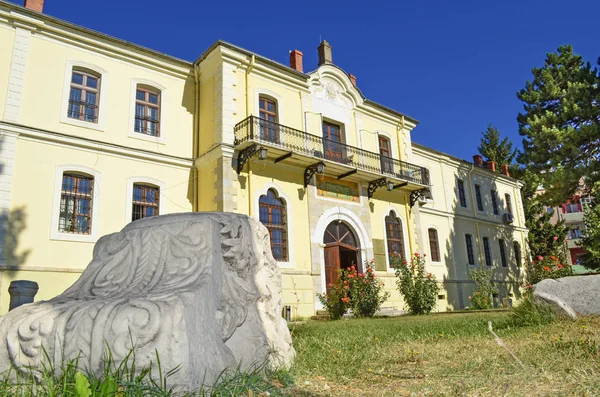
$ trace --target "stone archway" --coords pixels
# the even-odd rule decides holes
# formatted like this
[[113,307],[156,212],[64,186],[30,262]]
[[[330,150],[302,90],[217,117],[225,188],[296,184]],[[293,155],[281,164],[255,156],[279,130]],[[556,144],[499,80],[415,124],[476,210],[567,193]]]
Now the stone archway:
[[338,269],[347,269],[354,265],[360,271],[362,272],[360,243],[352,227],[341,221],[333,221],[327,227],[323,235],[325,282],[328,285],[337,281],[339,277]]

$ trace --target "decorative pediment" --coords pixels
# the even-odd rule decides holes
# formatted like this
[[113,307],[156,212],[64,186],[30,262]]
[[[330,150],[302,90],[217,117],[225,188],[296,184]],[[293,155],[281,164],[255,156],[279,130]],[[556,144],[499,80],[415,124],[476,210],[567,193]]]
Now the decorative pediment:
[[362,95],[351,82],[347,74],[337,67],[330,65],[323,65],[311,74],[310,83],[311,92],[315,98],[331,103],[348,110],[353,108],[363,101]]

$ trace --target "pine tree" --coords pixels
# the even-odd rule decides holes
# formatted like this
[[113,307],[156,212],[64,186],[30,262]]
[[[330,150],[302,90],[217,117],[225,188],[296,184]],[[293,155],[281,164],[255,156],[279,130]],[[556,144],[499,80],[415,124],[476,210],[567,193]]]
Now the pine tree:
[[[496,127],[491,124],[489,124],[485,132],[482,133],[481,144],[478,148],[479,153],[484,157],[486,161],[494,161],[498,165],[507,164],[511,164],[517,155],[517,149],[513,148],[513,143],[506,137],[500,141],[500,133]],[[499,166],[497,171],[500,172]]]
[[582,177],[587,177],[586,184],[590,185],[600,178],[600,79],[597,69],[591,67],[589,62],[584,62],[581,56],[573,54],[572,46],[561,46],[556,53],[549,53],[542,68],[532,68],[533,80],[526,83],[526,87],[517,93],[518,98],[524,103],[524,112],[518,115],[519,132],[523,137],[523,153],[518,157],[519,162],[542,177],[542,182],[548,193],[547,198],[555,203],[573,195]]

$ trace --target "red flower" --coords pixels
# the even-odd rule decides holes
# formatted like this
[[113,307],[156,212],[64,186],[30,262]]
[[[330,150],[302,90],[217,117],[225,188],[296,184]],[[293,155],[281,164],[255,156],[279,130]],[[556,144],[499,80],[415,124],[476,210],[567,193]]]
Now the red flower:
[[416,251],[414,255],[417,257],[418,257],[421,255],[417,252]]
[[559,267],[557,268],[563,268],[563,265],[559,263],[557,266]]
[[368,267],[370,268],[367,268],[367,272],[371,273],[372,272],[372,268]]
[[554,241],[557,241],[558,239],[557,235],[556,237],[555,235],[553,238]]
[[343,289],[347,289],[346,290],[350,287],[347,285],[343,287],[345,288]]
[[550,268],[548,266],[544,266],[543,269],[545,271],[550,271]]
[[554,256],[550,256],[551,259],[555,261],[558,261],[558,258]]
[[355,269],[355,266],[351,266],[350,269],[353,270]]

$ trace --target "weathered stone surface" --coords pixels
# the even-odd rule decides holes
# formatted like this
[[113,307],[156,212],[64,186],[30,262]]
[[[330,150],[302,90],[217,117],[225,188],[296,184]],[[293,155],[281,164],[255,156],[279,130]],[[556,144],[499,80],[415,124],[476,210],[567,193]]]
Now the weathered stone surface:
[[543,280],[535,285],[533,289],[534,298],[553,305],[556,309],[572,318],[576,318],[579,315],[600,315],[600,275],[591,275],[589,276],[575,276],[556,279],[549,279]]
[[246,216],[226,213],[191,213],[162,216],[140,220],[127,225],[121,232],[102,237],[95,245],[93,259],[77,282],[61,295],[53,299],[21,306],[0,318],[0,372],[7,371],[12,364],[23,374],[30,370],[26,367],[40,368],[45,359],[44,349],[58,369],[61,362],[81,355],[79,364],[100,376],[107,344],[116,362],[122,361],[134,344],[136,351],[136,363],[140,366],[156,365],[155,348],[159,354],[163,371],[182,366],[170,382],[192,389],[212,382],[224,368],[235,368],[240,362],[243,369],[267,361],[270,367],[290,366],[295,354],[286,322],[282,317],[281,278],[278,267],[271,254],[267,230],[258,222]]

